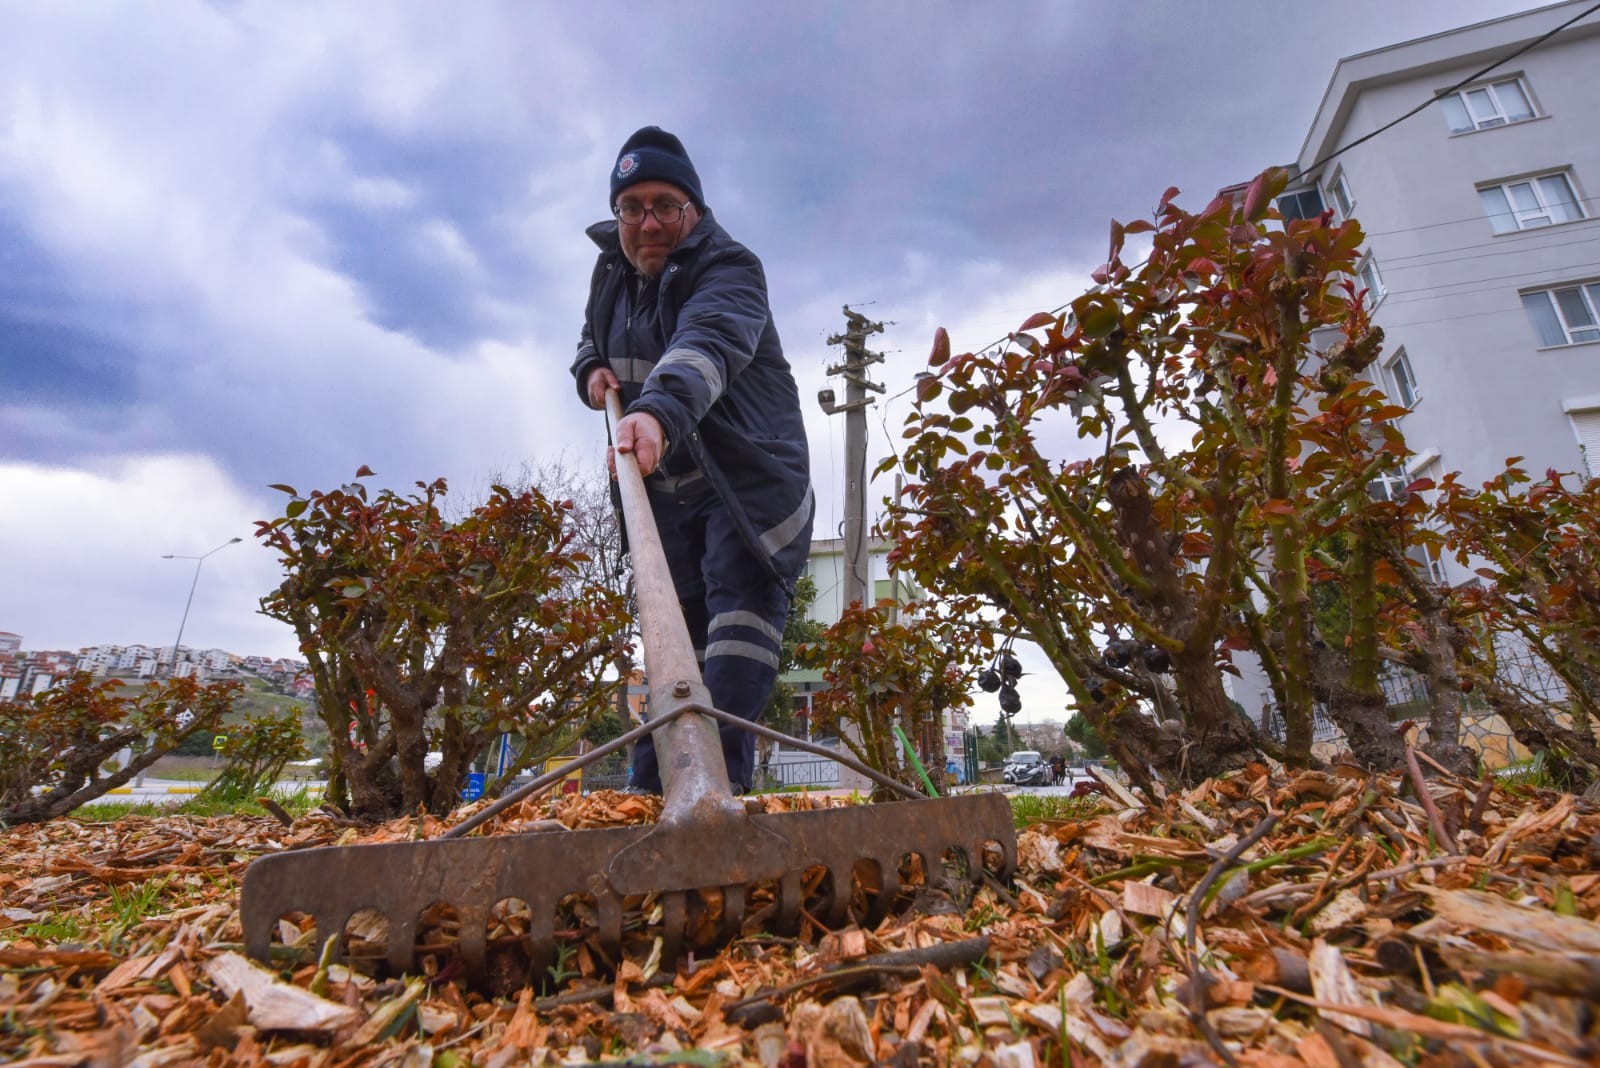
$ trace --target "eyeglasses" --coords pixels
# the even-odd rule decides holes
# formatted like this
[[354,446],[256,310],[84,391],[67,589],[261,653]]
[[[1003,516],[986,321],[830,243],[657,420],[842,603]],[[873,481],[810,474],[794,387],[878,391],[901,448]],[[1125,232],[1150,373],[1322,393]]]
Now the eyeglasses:
[[669,226],[678,222],[691,202],[682,203],[660,202],[648,207],[632,202],[622,202],[613,207],[613,213],[620,222],[627,225],[641,225],[647,214],[653,215],[662,226]]

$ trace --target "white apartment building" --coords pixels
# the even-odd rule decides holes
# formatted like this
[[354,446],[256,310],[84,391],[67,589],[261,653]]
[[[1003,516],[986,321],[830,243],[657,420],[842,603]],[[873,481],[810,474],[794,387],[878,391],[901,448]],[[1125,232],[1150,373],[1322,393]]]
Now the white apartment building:
[[[837,622],[843,614],[847,563],[844,538],[814,539],[804,573],[816,584],[817,596],[807,613],[807,619],[827,625]],[[888,565],[888,554],[894,545],[889,539],[873,538],[868,541],[865,581],[871,601],[892,600],[902,603],[919,598],[922,594],[908,575],[897,575]],[[960,763],[964,750],[964,736],[970,725],[969,710],[963,707],[945,709],[945,752]],[[822,673],[814,669],[798,669],[784,675],[782,679],[794,688],[797,707],[809,711],[812,694],[823,688]]]
[[[1413,451],[1411,477],[1460,470],[1469,484],[1489,478],[1515,455],[1536,478],[1547,469],[1600,475],[1600,147],[1600,12],[1557,30],[1591,5],[1571,0],[1349,57],[1339,61],[1295,164],[1299,176],[1280,205],[1290,212],[1324,206],[1360,221],[1369,238],[1359,278],[1387,340],[1381,375],[1386,393],[1412,409],[1400,424]],[[1437,95],[1421,112],[1337,155],[1333,154]]]
[[[1337,65],[1292,170],[1297,176],[1278,203],[1286,218],[1309,217],[1326,209],[1359,220],[1368,237],[1357,280],[1387,341],[1377,376],[1388,395],[1411,410],[1399,424],[1415,454],[1389,487],[1458,470],[1468,485],[1483,482],[1516,456],[1535,478],[1550,468],[1584,477],[1600,475],[1600,178],[1600,12],[1580,19],[1591,3],[1571,0],[1343,58]],[[1234,696],[1257,718],[1270,698],[1253,657],[1240,657]],[[1472,578],[1451,559],[1429,563],[1435,580],[1460,583]],[[1423,109],[1389,129],[1381,129],[1421,104]]]

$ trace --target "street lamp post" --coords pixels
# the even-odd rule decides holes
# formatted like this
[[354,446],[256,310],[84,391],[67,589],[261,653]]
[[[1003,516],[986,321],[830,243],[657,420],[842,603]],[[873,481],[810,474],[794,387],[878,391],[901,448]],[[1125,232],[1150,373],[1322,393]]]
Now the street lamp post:
[[206,553],[196,556],[173,554],[163,554],[162,559],[192,559],[196,561],[196,567],[177,636],[174,643],[168,675],[169,679],[175,677],[178,656],[182,637],[202,566],[205,559],[224,548],[241,541],[241,537],[235,537]]
[[[172,651],[172,657],[168,673],[169,680],[175,677],[178,653],[201,569],[204,560],[220,550],[243,540],[239,537],[235,537],[205,553],[197,556],[177,554],[163,554],[161,559],[192,559],[196,561],[196,567],[177,636]],[[145,774],[142,769],[136,777],[135,787],[143,786]],[[141,740],[138,744],[141,749],[143,744]]]

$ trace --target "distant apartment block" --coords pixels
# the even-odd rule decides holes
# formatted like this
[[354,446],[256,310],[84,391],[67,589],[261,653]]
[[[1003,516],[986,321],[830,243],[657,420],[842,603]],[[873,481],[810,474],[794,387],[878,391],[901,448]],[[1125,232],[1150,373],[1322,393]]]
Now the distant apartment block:
[[[817,596],[806,615],[808,619],[827,625],[837,622],[842,615],[846,570],[845,543],[843,538],[813,540],[805,574],[816,584]],[[908,576],[895,573],[888,565],[888,553],[894,547],[891,541],[881,538],[869,540],[867,548],[865,583],[873,602],[889,600],[902,605],[923,595]],[[811,669],[799,669],[784,675],[782,680],[794,688],[796,709],[809,721],[812,695],[824,687],[821,671]],[[970,725],[968,710],[964,708],[946,709],[944,742],[947,754],[960,761],[964,752],[964,736]]]

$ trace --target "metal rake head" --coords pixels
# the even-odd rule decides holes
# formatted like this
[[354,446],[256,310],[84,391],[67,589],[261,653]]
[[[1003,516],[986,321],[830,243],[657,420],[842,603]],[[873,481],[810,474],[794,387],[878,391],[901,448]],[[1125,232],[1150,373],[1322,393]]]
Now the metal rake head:
[[[1004,880],[1015,868],[1016,848],[1009,804],[1002,795],[987,794],[937,800],[909,801],[770,814],[722,813],[682,823],[323,848],[260,857],[246,872],[241,909],[247,952],[269,962],[280,918],[302,913],[314,921],[316,949],[336,936],[338,958],[360,957],[363,947],[351,918],[382,916],[379,953],[391,973],[416,972],[421,954],[435,952],[454,959],[470,985],[490,989],[542,976],[570,944],[592,938],[602,967],[619,965],[626,936],[660,937],[662,962],[676,961],[686,945],[722,944],[736,937],[748,922],[779,933],[792,933],[805,918],[823,927],[879,922],[913,880],[952,891],[981,881],[986,870]],[[455,928],[453,944],[441,946],[435,936],[442,916]],[[526,907],[526,917],[507,926],[507,915]]]

